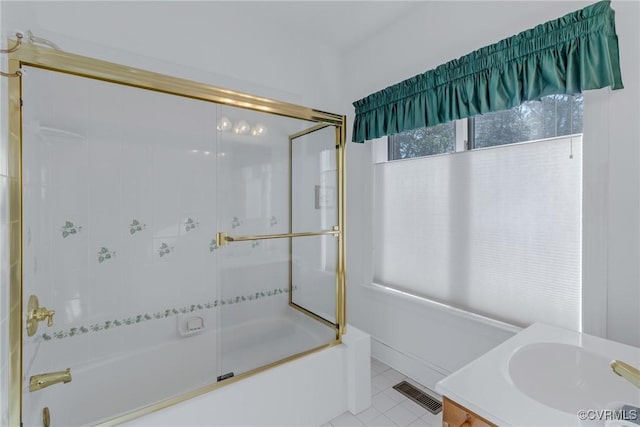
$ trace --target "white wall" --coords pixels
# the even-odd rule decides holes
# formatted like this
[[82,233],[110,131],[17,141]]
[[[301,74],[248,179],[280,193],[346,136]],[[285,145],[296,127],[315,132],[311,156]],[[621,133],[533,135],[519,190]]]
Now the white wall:
[[336,107],[339,94],[338,56],[333,50],[320,44],[309,47],[309,41],[301,37],[294,37],[276,23],[266,21],[258,14],[252,13],[252,2],[89,2],[19,2],[4,1],[3,37],[13,33],[16,29],[31,30],[38,36],[50,39],[67,51],[178,76],[190,78],[228,88],[302,104],[332,112]]
[[[636,117],[640,116],[638,83],[639,63],[638,2],[613,2],[619,35],[624,89],[613,93],[608,89],[586,95],[584,206],[584,242],[585,331],[634,345],[640,345],[640,246],[640,152],[636,141],[640,130]],[[509,336],[508,331],[461,318],[407,298],[388,294],[369,287],[373,277],[371,225],[371,144],[348,144],[348,192],[347,196],[349,312],[351,322],[370,333],[375,341],[394,347],[398,360],[405,359],[405,371],[412,366],[432,367],[435,377],[456,369]],[[426,2],[416,3],[413,13],[381,30],[373,39],[344,54],[343,64],[346,101],[351,102],[477,49],[587,5],[592,2]],[[353,112],[353,108],[346,104],[342,109]]]
[[[638,27],[640,20],[640,2],[613,2],[613,7],[616,11],[616,21],[620,44],[621,65],[625,89],[592,101],[593,109],[602,109],[601,102],[607,107],[602,115],[610,120],[608,127],[600,127],[598,132],[594,131],[594,137],[589,136],[589,127],[585,128],[585,140],[594,145],[608,140],[609,145],[608,168],[608,186],[607,217],[603,224],[607,228],[606,241],[602,245],[608,249],[606,261],[600,267],[607,271],[606,284],[607,303],[606,318],[606,338],[640,347],[640,262],[640,177],[640,147],[637,142],[640,131],[640,122],[635,118],[640,117],[640,34]],[[583,206],[586,215],[597,208],[591,204]],[[598,257],[584,258],[583,264],[597,261]],[[588,283],[592,288],[603,283]],[[584,233],[596,233],[590,227]],[[593,157],[595,149],[590,146]],[[586,104],[593,98],[586,98]]]

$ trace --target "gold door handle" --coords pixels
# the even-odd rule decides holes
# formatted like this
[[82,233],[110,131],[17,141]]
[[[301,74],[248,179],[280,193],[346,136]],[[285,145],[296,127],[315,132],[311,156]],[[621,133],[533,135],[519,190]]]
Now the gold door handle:
[[53,317],[56,311],[46,309],[46,307],[40,307],[38,299],[35,295],[31,295],[28,302],[27,309],[27,336],[33,336],[37,331],[39,322],[47,320],[47,326],[49,327],[53,326]]

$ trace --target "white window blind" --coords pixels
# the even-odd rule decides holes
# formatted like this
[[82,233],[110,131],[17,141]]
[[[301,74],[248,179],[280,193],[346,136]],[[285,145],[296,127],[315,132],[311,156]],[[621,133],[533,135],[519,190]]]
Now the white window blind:
[[537,320],[577,330],[581,327],[581,249],[582,150],[581,135],[465,152],[375,164],[374,216],[375,238],[375,281],[397,289],[510,323],[525,326]]

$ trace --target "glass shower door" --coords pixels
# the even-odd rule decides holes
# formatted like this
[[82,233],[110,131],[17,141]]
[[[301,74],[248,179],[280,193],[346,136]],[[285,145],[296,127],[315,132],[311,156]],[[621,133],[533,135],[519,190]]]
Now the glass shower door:
[[[222,183],[219,189],[218,209],[220,296],[220,381],[267,366],[286,358],[326,345],[336,340],[335,315],[337,241],[333,227],[338,224],[335,212],[337,204],[331,197],[331,186],[335,196],[335,156],[336,128],[322,125],[311,128],[311,122],[221,106],[218,125],[218,182]],[[292,237],[298,233],[306,235]]]
[[217,374],[216,254],[210,249],[215,241],[216,160],[215,105],[209,103],[31,67],[23,83],[23,304],[28,326],[23,332],[23,421],[25,426],[42,425],[42,411],[47,408],[52,425],[91,425],[216,382]]
[[[290,232],[297,233],[308,231],[332,231],[338,224],[338,183],[336,149],[336,128],[332,126],[319,125],[290,136],[290,182],[291,188],[289,205],[290,209]],[[322,322],[332,326],[336,325],[336,309],[338,254],[338,238],[329,234],[318,236],[291,239],[290,246],[291,261],[290,266],[290,306],[317,319]]]
[[[11,263],[12,273],[10,323],[12,351],[10,363],[10,420],[25,425],[114,425],[217,389],[232,375],[250,374],[340,342],[344,321],[344,304],[334,302],[344,294],[344,252],[342,202],[342,171],[336,182],[333,164],[344,165],[344,117],[339,115],[25,44],[9,61],[11,69],[29,70],[9,83]],[[218,105],[241,105],[245,110]]]

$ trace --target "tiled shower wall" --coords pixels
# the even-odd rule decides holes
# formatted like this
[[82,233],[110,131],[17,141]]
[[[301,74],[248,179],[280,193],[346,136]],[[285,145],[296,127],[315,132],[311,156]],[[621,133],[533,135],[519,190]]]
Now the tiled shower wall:
[[[47,71],[31,69],[24,86],[24,304],[31,293],[37,295],[42,305],[56,310],[53,328],[41,323],[35,336],[26,340],[24,351],[24,376],[93,363],[183,338],[180,323],[193,314],[204,318],[208,332],[221,328],[223,343],[234,325],[288,311],[288,240],[254,240],[218,248],[215,242],[216,231],[225,231],[234,236],[285,233],[289,226],[288,136],[314,124],[144,91]],[[295,178],[298,185],[294,199],[295,231],[326,229],[335,224],[335,201],[318,206],[314,199],[314,187],[336,187],[326,176],[334,174],[335,157],[322,151],[332,151],[336,131],[330,127],[324,144],[311,140],[305,155],[294,156],[301,174]],[[335,237],[315,237],[295,250],[300,301],[321,312],[335,312]],[[253,126],[262,124],[268,133],[259,137],[217,131],[218,121],[223,115],[236,123],[243,119]],[[6,163],[0,171],[0,190],[2,239],[8,239]],[[215,372],[218,341],[214,334],[200,353]],[[2,308],[2,352],[6,355],[8,310]],[[2,358],[2,397],[4,406],[8,358]],[[7,270],[3,268],[2,304],[7,304]],[[8,264],[5,241],[0,248],[3,266]],[[251,304],[258,299],[277,299],[277,304]]]
[[[327,46],[316,46],[311,52],[306,48],[308,41],[293,37],[284,29],[266,22],[258,22],[257,32],[248,32],[228,16],[243,18],[251,7],[238,7],[234,1],[211,8],[189,10],[183,17],[184,7],[178,4],[150,8],[142,4],[135,5],[122,3],[120,8],[114,4],[78,5],[12,2],[0,1],[4,37],[17,28],[33,30],[36,35],[55,41],[66,51],[84,54],[112,61],[206,82],[292,102],[300,102],[332,111],[341,98],[336,80],[340,75],[338,64],[339,55]],[[126,36],[123,43],[114,35],[113,27],[135,25],[144,21],[145,33],[150,36],[139,38],[133,45]],[[223,55],[201,53],[211,51],[211,40],[234,40],[225,46]],[[189,44],[177,43],[177,48],[167,48],[175,39],[175,33],[198,34]],[[193,21],[202,18],[207,24],[194,27]],[[0,271],[5,276],[9,266],[2,263]],[[7,315],[7,311],[0,311],[0,324]],[[0,151],[0,163],[5,163],[4,151]],[[215,9],[220,13],[198,13]],[[9,359],[2,353],[0,358],[4,363]],[[0,177],[0,188],[4,188],[5,180]],[[0,288],[4,288],[6,283],[2,277]],[[7,236],[3,233],[0,238],[6,242]],[[4,133],[7,127],[3,124],[0,128]],[[176,31],[177,26],[187,29]],[[7,143],[3,134],[2,143]],[[0,246],[1,253],[6,246]],[[2,329],[0,336],[6,336]]]
[[[24,265],[25,301],[31,293],[38,295],[41,305],[57,309],[53,328],[40,327],[24,360],[34,360],[39,344],[61,340],[82,345],[56,346],[60,357],[87,362],[106,358],[123,349],[130,351],[150,343],[148,339],[96,333],[196,312],[207,318],[207,328],[226,327],[252,318],[249,303],[241,314],[201,314],[222,305],[232,305],[288,293],[288,244],[286,240],[258,240],[217,247],[215,239],[218,230],[234,235],[284,234],[289,226],[288,189],[288,135],[310,127],[309,123],[206,103],[35,69],[30,70],[24,94]],[[330,280],[322,290],[331,304],[335,300],[334,261],[319,265],[320,238],[314,238],[316,243],[298,252],[304,276],[320,269]],[[306,174],[297,177],[303,191],[313,195],[314,184],[322,181],[320,164],[332,165],[335,159],[319,152],[333,148],[334,129],[324,145],[312,140],[306,157],[316,157]],[[218,120],[224,116],[234,122],[245,121],[252,127],[260,124],[267,130],[264,136],[217,131]],[[335,217],[335,202],[321,208],[314,205],[312,196],[309,203],[298,203],[293,215],[303,218]],[[313,219],[304,231],[330,228],[336,221],[332,218],[325,224]],[[42,365],[26,363],[25,375]],[[336,175],[328,165],[322,173]],[[335,250],[328,250],[330,260],[335,258]],[[173,329],[175,338],[182,331]]]
[[[198,102],[40,70],[31,70],[24,94],[24,273],[25,299],[33,292],[44,306],[56,308],[54,328],[41,327],[35,339],[48,340],[138,322],[169,310],[216,301],[216,259],[212,244],[216,228],[216,155],[215,106]],[[89,345],[97,357],[103,356],[102,346]]]

